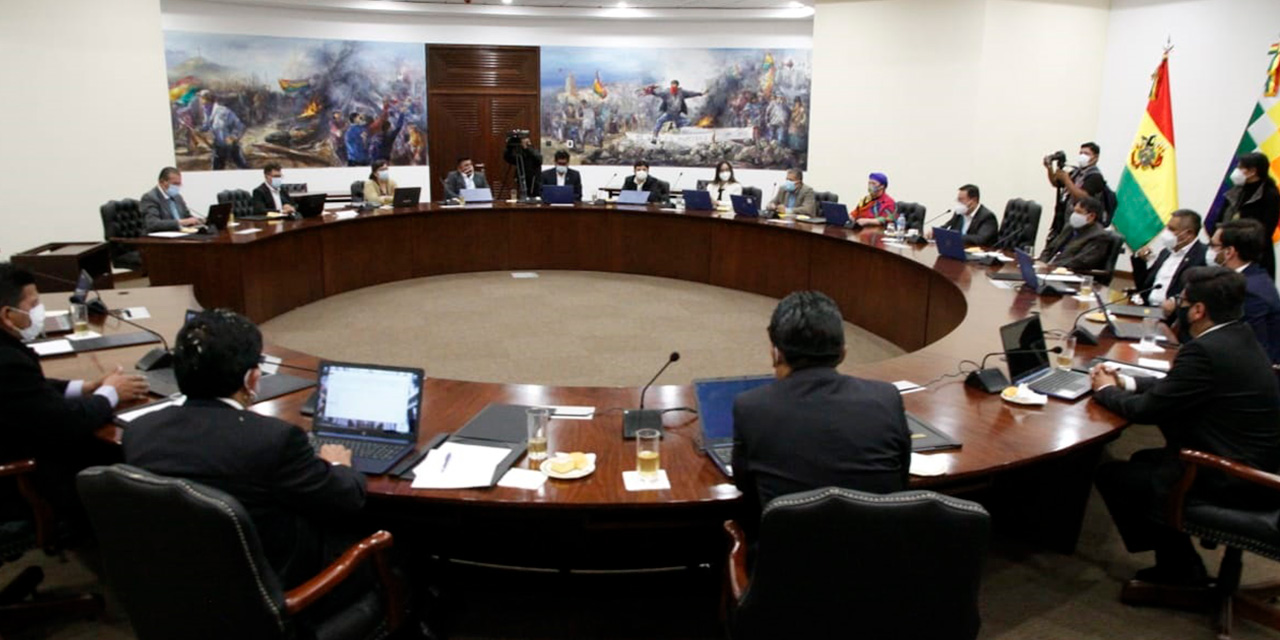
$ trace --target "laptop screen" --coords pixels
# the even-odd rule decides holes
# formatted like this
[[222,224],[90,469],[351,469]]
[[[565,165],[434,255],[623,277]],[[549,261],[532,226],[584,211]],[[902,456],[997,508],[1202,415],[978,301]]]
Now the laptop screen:
[[416,436],[422,400],[421,392],[424,375],[423,370],[360,364],[323,362],[319,370],[317,401],[313,424],[318,430],[406,440]]
[[751,389],[765,385],[775,380],[774,376],[757,376],[695,380],[694,383],[704,444],[708,446],[716,443],[730,440],[734,434],[732,411],[734,400],[740,394]]
[[1004,326],[1000,328],[1001,337],[1006,357],[1010,378],[1014,383],[1031,373],[1047,368],[1049,361],[1042,326],[1038,315],[1034,315]]

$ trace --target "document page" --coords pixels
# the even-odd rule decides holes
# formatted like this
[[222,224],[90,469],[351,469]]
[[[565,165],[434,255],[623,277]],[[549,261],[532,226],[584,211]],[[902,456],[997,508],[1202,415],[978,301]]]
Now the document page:
[[503,447],[492,447],[450,442],[446,443],[428,453],[427,457],[415,468],[412,489],[453,489],[487,487],[491,485],[498,465],[511,453],[510,449]]

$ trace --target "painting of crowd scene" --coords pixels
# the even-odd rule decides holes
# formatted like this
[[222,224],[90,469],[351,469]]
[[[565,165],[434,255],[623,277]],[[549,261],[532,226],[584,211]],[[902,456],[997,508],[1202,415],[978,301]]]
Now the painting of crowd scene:
[[578,163],[598,165],[628,165],[641,158],[655,165],[686,166],[712,166],[723,158],[743,168],[778,169],[806,166],[810,112],[811,59],[809,50],[783,49],[653,49],[544,47],[541,52],[541,104],[543,152],[569,149]]
[[185,170],[215,170],[260,167],[272,161],[290,167],[368,166],[374,159],[385,159],[398,166],[427,164],[425,48],[422,44],[286,38],[170,31],[165,33],[168,96],[178,168]]

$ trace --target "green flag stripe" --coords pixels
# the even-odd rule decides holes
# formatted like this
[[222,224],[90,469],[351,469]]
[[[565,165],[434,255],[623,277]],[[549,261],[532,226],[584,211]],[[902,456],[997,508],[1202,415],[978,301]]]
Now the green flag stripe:
[[1165,225],[1132,174],[1130,168],[1126,167],[1117,190],[1117,210],[1113,223],[1117,231],[1122,234],[1130,248],[1135,250],[1145,245],[1160,232]]

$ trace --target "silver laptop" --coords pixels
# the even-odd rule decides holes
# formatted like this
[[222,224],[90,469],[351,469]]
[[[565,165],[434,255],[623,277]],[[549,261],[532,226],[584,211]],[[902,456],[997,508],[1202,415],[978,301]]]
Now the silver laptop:
[[1072,369],[1068,370],[1055,369],[1051,365],[1039,316],[1034,315],[1001,327],[1000,332],[1011,381],[1014,385],[1027,384],[1032,391],[1066,400],[1075,400],[1091,391],[1091,380],[1088,373]]

